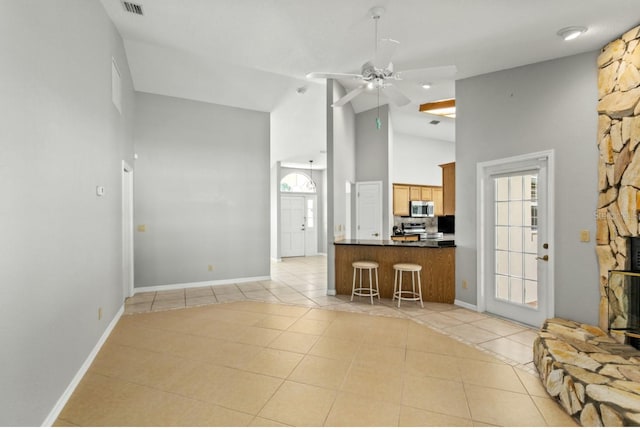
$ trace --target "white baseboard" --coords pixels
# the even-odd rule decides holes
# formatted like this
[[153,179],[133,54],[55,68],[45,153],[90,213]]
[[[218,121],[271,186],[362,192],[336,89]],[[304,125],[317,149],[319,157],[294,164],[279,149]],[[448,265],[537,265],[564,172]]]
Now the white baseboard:
[[454,302],[455,305],[477,312],[477,305],[470,304],[466,302],[460,301],[456,299]]
[[318,252],[317,256],[318,255],[325,256],[326,258],[327,254],[326,252]]
[[71,396],[86,373],[100,350],[104,344],[124,312],[124,303],[107,327],[102,335],[66,389],[44,421],[41,427],[52,427],[61,412]]
[[274,262],[278,262],[276,263],[282,262],[282,258],[273,258],[272,256],[271,261]]
[[134,293],[145,292],[151,292],[162,291],[185,288],[194,288],[239,283],[262,281],[272,280],[270,276],[262,276],[260,277],[252,277],[221,280],[201,281],[197,282],[163,285],[140,287],[134,288]]

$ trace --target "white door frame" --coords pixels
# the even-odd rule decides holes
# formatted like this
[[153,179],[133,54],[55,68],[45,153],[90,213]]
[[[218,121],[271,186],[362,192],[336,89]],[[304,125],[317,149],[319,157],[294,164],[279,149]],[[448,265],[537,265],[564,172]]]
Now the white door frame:
[[126,161],[122,160],[122,183],[121,181],[122,189],[122,276],[124,299],[133,296],[134,282],[134,207],[133,169]]
[[555,314],[555,305],[554,266],[555,262],[554,223],[554,188],[555,180],[554,155],[555,151],[554,149],[479,163],[477,165],[477,204],[477,280],[478,284],[477,295],[477,312],[484,312],[486,308],[487,293],[489,289],[486,283],[486,274],[485,267],[487,263],[486,249],[493,238],[486,235],[485,227],[487,221],[488,202],[486,196],[486,182],[489,170],[494,170],[501,165],[508,165],[504,172],[516,170],[518,164],[524,165],[528,162],[543,159],[547,160],[547,242],[550,248],[544,251],[549,257],[546,284],[546,313],[545,318],[552,318]]
[[[356,211],[356,239],[364,239],[360,237],[360,231],[359,227],[360,223],[360,210],[359,206],[360,206],[359,200],[360,196],[360,187],[363,185],[377,184],[379,187],[378,204],[380,208],[379,231],[380,229],[379,237],[374,240],[383,240],[383,215],[384,211],[383,204],[383,181],[362,181],[360,182],[356,182],[356,203],[355,207]],[[365,239],[373,239],[375,238],[368,237]]]

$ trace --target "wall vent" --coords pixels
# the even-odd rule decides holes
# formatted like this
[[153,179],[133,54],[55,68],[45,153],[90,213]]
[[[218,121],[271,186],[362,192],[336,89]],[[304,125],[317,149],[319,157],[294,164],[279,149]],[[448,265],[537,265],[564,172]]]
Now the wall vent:
[[131,2],[125,1],[121,2],[124,8],[127,12],[139,15],[144,15],[142,7],[142,5]]

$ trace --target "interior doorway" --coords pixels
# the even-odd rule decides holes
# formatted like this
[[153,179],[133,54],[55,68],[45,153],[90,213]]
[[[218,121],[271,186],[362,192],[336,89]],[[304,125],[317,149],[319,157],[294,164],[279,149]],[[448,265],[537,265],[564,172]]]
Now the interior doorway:
[[533,326],[539,326],[548,318],[554,316],[553,285],[553,212],[552,203],[553,177],[552,170],[554,153],[550,151],[478,164],[479,239],[478,266],[480,287],[478,291],[478,310],[485,311]]
[[382,236],[383,215],[382,208],[382,181],[372,181],[368,182],[356,182],[356,238],[362,240],[379,240]]

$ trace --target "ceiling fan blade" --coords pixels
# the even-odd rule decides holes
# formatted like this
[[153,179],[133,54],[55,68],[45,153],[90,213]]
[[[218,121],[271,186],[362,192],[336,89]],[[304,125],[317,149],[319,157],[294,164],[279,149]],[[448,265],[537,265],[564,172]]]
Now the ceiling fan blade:
[[446,66],[440,66],[420,69],[416,69],[396,72],[394,76],[398,79],[407,80],[425,81],[432,80],[450,79],[454,77],[457,72],[457,69],[455,65],[448,65]]
[[366,86],[364,85],[361,86],[354,89],[338,100],[332,104],[332,107],[340,107],[344,105],[350,101],[358,95],[363,92]]
[[408,104],[412,101],[402,93],[402,92],[392,85],[387,85],[382,89],[384,94],[397,106],[403,106]]
[[381,69],[385,69],[389,64],[394,53],[399,45],[398,41],[391,39],[381,39],[373,59],[372,63],[376,68]]
[[317,72],[307,73],[306,78],[309,79],[362,79],[362,75],[358,74],[344,73],[329,73]]

